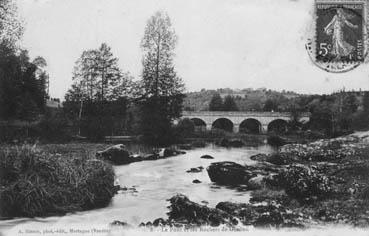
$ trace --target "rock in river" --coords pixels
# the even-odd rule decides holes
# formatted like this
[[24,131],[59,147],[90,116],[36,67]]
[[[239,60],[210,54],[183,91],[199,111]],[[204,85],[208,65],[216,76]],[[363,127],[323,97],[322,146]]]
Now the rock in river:
[[249,180],[250,179],[257,176],[245,166],[232,162],[218,162],[216,163],[211,163],[211,164],[207,169],[208,174],[212,182],[213,182],[226,185],[232,185],[247,184]]
[[134,162],[139,161],[139,159],[132,156],[130,156],[130,154],[127,150],[124,144],[119,144],[110,147],[102,151],[97,151],[96,156],[110,162],[115,165],[119,165],[128,164]]
[[206,159],[213,159],[215,158],[209,155],[204,155],[199,158]]
[[160,158],[165,158],[175,156],[182,154],[184,154],[187,152],[177,150],[172,148],[164,148],[160,150],[158,154]]
[[138,155],[139,154],[133,155],[131,155],[127,150],[124,144],[119,144],[110,147],[102,151],[100,151],[96,153],[96,157],[97,157],[110,162],[115,165],[122,165],[145,160],[154,160],[161,159],[169,157],[176,156],[181,154],[185,154],[185,152],[184,151],[180,151],[173,148],[164,148],[160,150],[156,153],[146,154],[142,156]]
[[203,169],[205,169],[201,166],[194,168],[190,168],[192,169],[185,171],[188,173],[195,173],[202,172]]
[[131,225],[125,222],[116,220],[111,223],[110,224],[111,226],[115,226],[128,227],[133,227]]

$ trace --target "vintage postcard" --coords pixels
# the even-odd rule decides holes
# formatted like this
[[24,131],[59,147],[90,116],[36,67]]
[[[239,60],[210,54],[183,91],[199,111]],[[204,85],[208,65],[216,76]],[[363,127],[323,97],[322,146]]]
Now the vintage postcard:
[[369,0],[0,0],[0,236],[13,236],[208,235],[369,235]]

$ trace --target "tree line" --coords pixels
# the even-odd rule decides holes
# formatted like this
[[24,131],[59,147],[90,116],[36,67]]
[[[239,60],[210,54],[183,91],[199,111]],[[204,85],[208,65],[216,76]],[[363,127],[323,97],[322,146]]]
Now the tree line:
[[98,48],[84,51],[76,62],[73,74],[73,84],[65,96],[64,109],[69,118],[76,124],[79,134],[88,136],[94,139],[101,139],[104,135],[117,135],[117,130],[126,134],[142,134],[144,141],[154,144],[165,144],[173,140],[172,123],[175,119],[179,118],[181,114],[184,95],[184,84],[182,80],[177,74],[174,67],[174,50],[177,43],[177,38],[169,17],[165,12],[157,12],[148,20],[141,43],[143,68],[140,80],[134,81],[129,72],[123,72],[118,65],[118,58],[113,55],[112,50],[105,42]]
[[[23,24],[19,19],[15,2],[11,0],[2,0],[0,6],[0,121],[7,124],[0,127],[1,135],[0,139],[11,139],[15,135],[9,135],[9,121],[20,120],[33,121],[37,123],[37,135],[43,135],[48,141],[59,135],[64,137],[73,134],[85,136],[93,140],[100,140],[107,135],[113,135],[142,134],[145,141],[154,144],[165,144],[173,141],[172,122],[181,116],[184,87],[182,79],[177,75],[174,65],[175,48],[177,44],[177,37],[169,17],[165,12],[156,12],[147,22],[141,42],[143,72],[137,81],[127,71],[123,71],[119,66],[118,59],[113,53],[111,47],[104,42],[97,48],[84,50],[75,63],[73,71],[73,83],[66,94],[63,109],[53,110],[47,109],[45,105],[48,98],[48,83],[49,77],[46,70],[47,62],[40,56],[31,61],[26,50],[20,48],[19,43],[23,33]],[[27,126],[27,136],[29,130]]]
[[233,96],[229,95],[225,96],[224,100],[220,95],[219,93],[215,93],[212,97],[209,103],[209,111],[237,111],[239,110],[237,105]]
[[0,2],[0,92],[0,120],[22,119],[23,120],[32,121],[45,111],[45,103],[48,96],[48,75],[45,69],[47,65],[46,60],[41,57],[37,57],[32,60],[29,58],[28,51],[19,47],[18,43],[23,33],[23,27],[18,17],[16,4],[10,0],[4,0]]
[[[369,129],[369,91],[358,92],[352,91],[346,91],[342,90],[328,95],[299,95],[292,98],[278,98],[272,99],[270,98],[266,99],[264,103],[260,101],[259,109],[254,109],[251,111],[268,112],[291,112],[296,119],[303,112],[311,112],[311,121],[304,127],[307,129],[318,131],[328,135],[334,136],[354,130]],[[213,94],[209,103],[208,111],[239,111],[240,97],[236,97],[228,95],[223,99],[219,93]],[[241,99],[247,101],[247,97]]]

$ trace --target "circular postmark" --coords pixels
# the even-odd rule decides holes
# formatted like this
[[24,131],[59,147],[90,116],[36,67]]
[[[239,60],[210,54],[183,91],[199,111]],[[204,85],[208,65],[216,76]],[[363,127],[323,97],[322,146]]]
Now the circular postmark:
[[367,2],[362,0],[343,1],[337,0],[316,0],[314,8],[314,18],[310,36],[305,46],[310,58],[316,66],[325,71],[335,73],[343,73],[354,69],[366,61],[368,52],[368,39],[367,34],[368,30],[367,19]]

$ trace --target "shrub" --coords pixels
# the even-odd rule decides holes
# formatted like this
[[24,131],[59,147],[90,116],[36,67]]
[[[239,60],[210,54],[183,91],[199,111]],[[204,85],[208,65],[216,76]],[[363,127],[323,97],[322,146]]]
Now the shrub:
[[323,197],[332,192],[332,188],[328,177],[319,172],[315,166],[291,165],[281,173],[277,177],[280,184],[285,190],[287,194],[300,200],[311,200],[313,196],[318,197]]
[[357,150],[352,147],[352,144],[358,142],[358,138],[354,137],[347,137],[343,138],[331,139],[326,139],[320,140],[306,144],[287,144],[281,148],[280,153],[282,153],[296,157],[297,160],[308,161],[336,161],[349,156],[353,156],[357,154]]
[[195,130],[195,126],[192,120],[185,118],[186,119],[181,119],[178,123],[178,124],[174,126],[174,131],[176,135],[177,136],[181,139],[191,137],[193,134]]
[[98,117],[91,116],[87,117],[81,121],[81,130],[82,136],[86,136],[90,141],[96,142],[103,141],[105,136],[104,131],[103,122],[102,117]]
[[44,216],[60,214],[64,214],[71,211],[77,211],[106,206],[110,201],[114,193],[114,173],[111,166],[99,160],[91,159],[87,156],[77,157],[64,157],[60,155],[55,155],[47,154],[39,150],[34,146],[17,147],[3,148],[0,153],[0,216],[5,217],[27,217]]
[[272,145],[273,146],[284,146],[282,145],[286,144],[286,140],[277,135],[270,135],[272,136],[268,136],[267,140],[268,144]]

